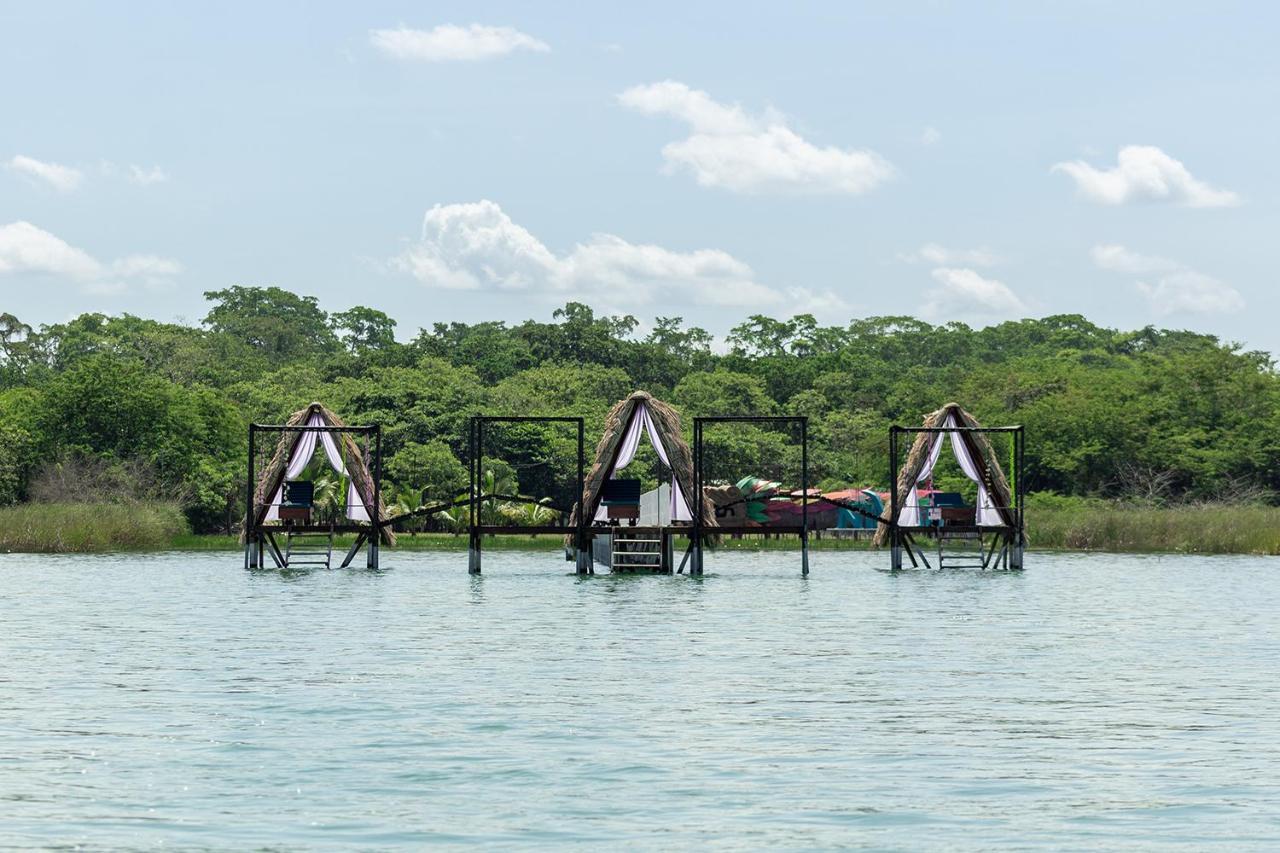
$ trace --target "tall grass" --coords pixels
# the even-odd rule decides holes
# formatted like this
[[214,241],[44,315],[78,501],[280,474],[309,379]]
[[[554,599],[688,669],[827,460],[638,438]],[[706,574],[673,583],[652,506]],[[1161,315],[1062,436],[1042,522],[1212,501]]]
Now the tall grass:
[[[1255,504],[1209,504],[1156,507],[1104,501],[1032,495],[1028,500],[1027,521],[1032,548],[1132,552],[1280,554],[1280,508]],[[0,509],[0,552],[99,552],[166,549],[197,550],[240,549],[235,536],[192,536],[178,506],[169,503],[105,504],[22,504]],[[400,550],[465,551],[466,535],[429,533],[400,536]],[[485,550],[558,550],[563,547],[559,536],[506,536],[486,538]],[[754,535],[735,540],[726,535],[718,547],[725,550],[796,550],[800,542],[792,535],[768,540]],[[817,550],[861,550],[870,546],[864,541],[811,537],[811,545]],[[348,546],[351,539],[339,537],[334,550]]]
[[123,551],[167,548],[180,535],[187,533],[188,525],[178,506],[170,503],[143,502],[127,504],[93,503],[30,503],[0,508],[0,552],[29,552],[62,553]]
[[[391,551],[432,551],[465,552],[468,547],[468,537],[464,534],[437,532],[398,533],[395,549],[384,546],[384,553]],[[559,551],[564,547],[560,536],[544,534],[535,536],[521,535],[489,536],[484,539],[484,550]],[[216,551],[239,550],[244,548],[237,535],[211,534],[184,534],[174,537],[166,546],[174,550],[193,551]],[[351,535],[339,535],[334,537],[333,546],[335,553],[348,548],[353,544],[355,537]],[[285,534],[282,530],[276,534],[283,547]]]
[[1036,500],[1033,495],[1027,507],[1027,526],[1032,548],[1134,552],[1163,552],[1219,554],[1280,554],[1280,508],[1257,504],[1192,504],[1158,507],[1097,500]]

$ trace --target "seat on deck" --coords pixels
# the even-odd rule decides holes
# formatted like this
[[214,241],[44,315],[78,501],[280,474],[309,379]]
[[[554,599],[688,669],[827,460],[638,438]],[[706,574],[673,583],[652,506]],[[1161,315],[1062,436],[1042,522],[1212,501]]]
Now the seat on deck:
[[976,507],[940,507],[941,521],[944,526],[958,525],[963,526],[976,526]]
[[286,523],[298,522],[304,525],[309,524],[314,503],[314,484],[310,481],[295,480],[284,483],[282,504],[279,509],[279,517],[281,521]]
[[637,479],[611,479],[604,482],[601,492],[601,503],[606,509],[607,517],[611,520],[628,519],[633,526],[640,516],[641,481]]

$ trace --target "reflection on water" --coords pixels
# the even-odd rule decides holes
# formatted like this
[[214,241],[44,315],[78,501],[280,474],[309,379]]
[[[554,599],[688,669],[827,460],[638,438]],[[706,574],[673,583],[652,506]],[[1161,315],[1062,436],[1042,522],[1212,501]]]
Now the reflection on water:
[[385,554],[383,571],[245,572],[237,553],[111,557],[0,557],[0,845],[371,847],[471,842],[656,848],[791,847],[1273,847],[1280,839],[1277,564],[1269,559],[1033,555],[1026,573],[880,572],[883,555],[815,552],[811,577],[802,580],[794,555],[709,554],[706,577],[571,577],[557,555],[494,552],[480,578],[467,575],[465,554]]

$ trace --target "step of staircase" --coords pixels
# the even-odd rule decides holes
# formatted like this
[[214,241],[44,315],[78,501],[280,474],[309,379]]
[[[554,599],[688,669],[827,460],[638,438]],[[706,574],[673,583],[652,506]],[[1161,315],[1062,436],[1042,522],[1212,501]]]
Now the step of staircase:
[[[284,568],[307,565],[330,568],[332,563],[333,537],[332,531],[325,533],[296,533],[289,531],[284,554]],[[315,540],[323,537],[323,547],[318,547],[322,544]],[[294,547],[296,542],[300,543],[298,547]]]
[[664,573],[661,536],[649,537],[637,534],[625,536],[614,536],[611,543],[610,570],[615,573]]
[[981,530],[949,531],[944,527],[938,531],[936,538],[938,569],[984,569],[986,556],[984,539]]

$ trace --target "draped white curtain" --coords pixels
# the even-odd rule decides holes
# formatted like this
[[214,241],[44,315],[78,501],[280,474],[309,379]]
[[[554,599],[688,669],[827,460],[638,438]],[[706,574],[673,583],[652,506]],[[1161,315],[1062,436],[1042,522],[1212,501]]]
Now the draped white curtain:
[[949,438],[956,460],[966,477],[977,484],[976,522],[978,526],[1003,526],[1004,521],[986,489],[981,474],[981,470],[959,432],[955,431],[957,424],[954,414],[950,414],[943,426],[948,432],[931,433],[933,443],[926,463],[921,469],[913,488],[909,489],[905,504],[899,515],[899,524],[903,526],[923,526],[917,488],[929,480],[940,456],[942,444]]
[[[279,520],[279,505],[283,500],[283,481],[294,479],[304,471],[314,455],[318,439],[322,445],[328,461],[333,470],[343,476],[347,476],[341,453],[332,434],[327,431],[308,430],[302,433],[287,464],[284,477],[267,511],[266,520]],[[359,521],[370,521],[369,513],[360,498],[353,480],[349,478],[346,505],[346,514],[349,519]],[[327,426],[322,416],[317,412],[311,415],[304,425],[310,427]]]
[[[670,469],[671,465],[646,403],[640,402],[637,406],[629,427],[620,444],[617,457],[610,477],[627,467],[634,460],[642,434],[647,435],[661,462]],[[670,516],[673,521],[692,521],[692,514],[673,471],[671,482]],[[595,521],[607,520],[607,509],[603,504],[597,507]]]

